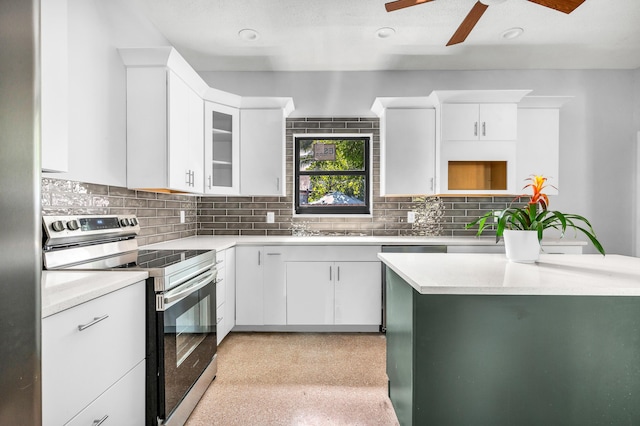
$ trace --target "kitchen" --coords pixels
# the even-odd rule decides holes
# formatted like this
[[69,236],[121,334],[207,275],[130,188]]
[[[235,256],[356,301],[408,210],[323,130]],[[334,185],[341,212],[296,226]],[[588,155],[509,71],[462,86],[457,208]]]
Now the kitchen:
[[[574,97],[562,109],[560,156],[562,175],[562,191],[552,202],[557,209],[578,211],[590,218],[609,254],[637,255],[637,186],[636,157],[637,133],[640,128],[640,74],[637,63],[608,69],[559,69],[540,69],[531,63],[530,69],[444,71],[440,70],[319,72],[310,71],[252,72],[217,71],[200,73],[209,86],[242,96],[292,97],[296,105],[287,123],[292,129],[301,122],[320,123],[308,118],[358,118],[353,126],[375,134],[375,115],[371,111],[372,100],[381,96],[425,96],[435,90],[528,89],[539,95]],[[135,209],[135,214],[147,218],[149,226],[140,235],[140,245],[200,234],[224,234],[223,230],[245,234],[275,235],[292,232],[292,215],[278,214],[277,229],[265,223],[263,212],[272,207],[280,212],[290,210],[290,201],[282,206],[267,206],[272,200],[225,198],[224,203],[255,203],[244,207],[259,211],[251,229],[237,230],[238,219],[224,219],[228,212],[211,211],[204,220],[198,217],[198,209],[209,209],[206,204],[199,208],[193,197],[181,195],[151,195],[126,189],[126,72],[116,47],[165,46],[169,43],[134,6],[126,2],[90,2],[68,1],[68,73],[69,155],[68,173],[43,174],[43,200],[51,201],[42,209],[51,213],[73,207],[77,213],[121,213]],[[381,216],[398,225],[381,228],[372,221],[369,229],[360,223],[352,227],[342,220],[320,230],[346,234],[350,232],[378,234],[376,230],[383,229],[399,236],[407,231],[406,212],[415,209],[413,200],[391,201]],[[221,199],[204,197],[201,203],[212,203],[212,211]],[[176,211],[186,212],[184,225]],[[463,227],[447,230],[453,237]],[[452,204],[444,207],[445,213],[456,210]]]

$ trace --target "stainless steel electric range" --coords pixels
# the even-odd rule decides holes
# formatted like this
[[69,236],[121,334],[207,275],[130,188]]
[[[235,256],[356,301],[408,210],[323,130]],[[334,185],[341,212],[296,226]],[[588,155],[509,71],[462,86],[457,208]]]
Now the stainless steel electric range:
[[49,270],[62,269],[102,270],[137,269],[148,271],[150,277],[147,281],[147,416],[147,425],[183,425],[206,389],[215,377],[217,369],[216,354],[216,259],[214,251],[191,250],[139,250],[136,237],[140,230],[139,222],[134,215],[77,216],[43,216],[43,254],[44,268]]

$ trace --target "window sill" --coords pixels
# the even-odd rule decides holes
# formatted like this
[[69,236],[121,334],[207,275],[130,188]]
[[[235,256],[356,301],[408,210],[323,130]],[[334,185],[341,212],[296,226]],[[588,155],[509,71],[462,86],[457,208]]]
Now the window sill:
[[323,213],[315,214],[298,214],[293,211],[293,217],[296,218],[373,218],[373,213],[365,214],[321,214]]

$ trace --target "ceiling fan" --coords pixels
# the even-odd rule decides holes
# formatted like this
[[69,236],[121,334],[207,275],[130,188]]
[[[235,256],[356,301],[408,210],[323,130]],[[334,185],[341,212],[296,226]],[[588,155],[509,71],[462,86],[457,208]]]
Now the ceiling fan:
[[[458,44],[463,42],[467,37],[485,12],[489,5],[501,3],[506,0],[478,0],[458,28],[447,44],[447,46]],[[568,14],[572,12],[586,0],[527,0],[529,1]],[[434,0],[396,0],[385,4],[385,9],[389,12],[424,3],[427,3]]]

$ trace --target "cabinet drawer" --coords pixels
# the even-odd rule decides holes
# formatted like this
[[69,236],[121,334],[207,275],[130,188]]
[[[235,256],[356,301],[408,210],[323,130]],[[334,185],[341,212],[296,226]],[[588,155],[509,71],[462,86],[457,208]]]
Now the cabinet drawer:
[[69,422],[66,426],[87,426],[92,425],[104,418],[103,426],[137,426],[145,424],[145,363],[141,361],[134,369],[129,372]]
[[[145,358],[145,288],[144,281],[130,286],[46,318],[42,322],[42,353],[43,417],[45,425],[61,425],[68,421]],[[78,326],[90,324],[94,319],[106,317],[81,331]]]
[[329,245],[325,246],[317,245],[311,246],[292,246],[293,249],[287,252],[284,260],[289,261],[378,261],[377,255],[381,250],[381,246],[351,246]]

